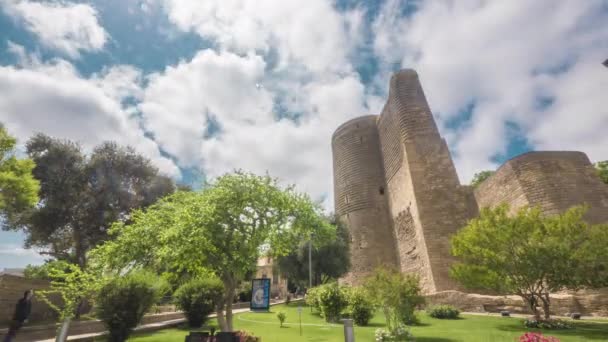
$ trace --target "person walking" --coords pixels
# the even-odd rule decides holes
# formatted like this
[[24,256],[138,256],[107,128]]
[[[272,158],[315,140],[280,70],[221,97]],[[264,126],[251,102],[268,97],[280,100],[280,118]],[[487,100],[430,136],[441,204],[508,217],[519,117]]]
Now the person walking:
[[3,341],[4,342],[11,342],[15,337],[18,331],[28,319],[31,311],[31,301],[34,295],[34,291],[31,289],[26,291],[21,299],[17,302],[14,315],[9,328],[8,332]]

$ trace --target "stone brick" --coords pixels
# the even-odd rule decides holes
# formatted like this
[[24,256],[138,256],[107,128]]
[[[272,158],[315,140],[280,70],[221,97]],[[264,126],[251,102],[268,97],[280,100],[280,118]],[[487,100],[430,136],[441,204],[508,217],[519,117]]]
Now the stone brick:
[[459,290],[459,285],[449,277],[449,269],[454,260],[450,252],[450,237],[478,214],[479,208],[508,203],[513,212],[524,206],[540,206],[545,214],[553,214],[562,212],[572,206],[585,203],[590,207],[586,219],[593,223],[608,222],[608,186],[602,183],[585,154],[581,152],[534,152],[523,154],[507,162],[491,177],[478,186],[476,190],[460,184],[447,144],[439,133],[416,72],[412,70],[402,70],[391,77],[389,88],[389,96],[381,114],[364,116],[348,121],[337,129],[332,138],[335,197],[335,210],[347,226],[351,234],[351,271],[344,281],[357,284],[378,265],[394,265],[404,272],[417,273],[420,277],[424,292],[429,294],[449,290]]

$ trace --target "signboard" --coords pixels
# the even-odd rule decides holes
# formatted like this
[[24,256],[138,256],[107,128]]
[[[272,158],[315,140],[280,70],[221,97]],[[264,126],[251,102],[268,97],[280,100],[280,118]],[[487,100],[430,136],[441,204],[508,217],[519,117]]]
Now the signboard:
[[250,308],[253,311],[268,311],[270,306],[270,278],[262,278],[258,279],[252,279],[252,298]]

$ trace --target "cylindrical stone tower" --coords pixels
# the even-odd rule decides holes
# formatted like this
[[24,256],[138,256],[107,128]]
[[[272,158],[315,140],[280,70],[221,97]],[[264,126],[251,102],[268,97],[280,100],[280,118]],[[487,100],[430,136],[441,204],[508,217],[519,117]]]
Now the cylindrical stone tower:
[[396,265],[396,255],[387,199],[383,165],[381,160],[378,131],[376,123],[378,116],[373,115],[356,118],[345,123],[336,130],[332,138],[332,148],[333,152],[335,209],[342,221],[346,223],[351,236],[351,271],[343,280],[348,283],[357,284],[379,265]]

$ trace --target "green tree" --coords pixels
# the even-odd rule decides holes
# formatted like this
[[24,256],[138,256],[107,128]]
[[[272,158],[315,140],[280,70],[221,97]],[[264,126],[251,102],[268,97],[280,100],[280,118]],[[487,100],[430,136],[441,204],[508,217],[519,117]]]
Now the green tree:
[[[78,308],[84,298],[90,298],[97,288],[99,278],[95,275],[84,271],[76,265],[61,261],[59,262],[49,263],[45,270],[46,277],[51,280],[50,289],[36,292],[51,308],[59,314],[60,321],[63,322],[58,332],[56,342],[62,342],[67,340],[68,331],[71,320],[78,314]],[[59,295],[61,299],[61,304],[54,303],[49,297],[52,295]]]
[[566,288],[575,289],[583,287],[599,287],[608,285],[608,225],[588,225],[583,219],[585,207],[574,207],[559,215],[545,217],[538,208],[522,208],[515,216],[508,216],[508,206],[504,205],[493,209],[483,209],[478,218],[472,220],[452,238],[452,253],[461,260],[452,266],[452,276],[469,288],[488,289],[505,294],[516,294],[522,297],[536,317],[540,320],[540,313],[537,308],[537,304],[542,304],[545,319],[550,319],[550,293]]
[[[350,267],[350,257],[349,248],[350,240],[348,231],[345,225],[340,222],[335,216],[329,216],[326,219],[335,231],[334,239],[323,241],[318,245],[313,244],[311,253],[312,265],[313,287],[330,282],[337,279],[346,273]],[[282,274],[284,274],[289,281],[303,288],[308,287],[309,281],[309,242],[305,240],[300,243],[299,247],[287,255],[278,257],[277,264]]]
[[484,181],[490,177],[495,173],[495,171],[485,170],[486,171],[482,171],[475,174],[471,182],[471,186],[476,187],[478,186]]
[[240,172],[223,175],[199,192],[178,192],[153,205],[145,211],[135,211],[130,224],[118,223],[112,229],[115,239],[107,242],[95,251],[96,264],[118,271],[137,266],[153,268],[158,272],[177,274],[185,272],[195,277],[213,272],[222,282],[225,291],[216,308],[218,323],[223,331],[232,331],[232,305],[237,285],[255,270],[257,261],[263,247],[269,247],[274,255],[284,255],[297,245],[298,240],[314,231],[319,241],[331,237],[331,228],[321,216],[318,207],[306,196],[298,193],[291,187],[282,189],[273,178]]
[[32,174],[35,164],[31,159],[18,159],[16,156],[16,139],[10,135],[3,125],[0,122],[0,216],[4,217],[0,220],[0,224],[5,229],[10,227],[10,222],[18,221],[21,214],[38,203],[39,182],[34,178]]
[[608,184],[608,160],[606,161],[601,161],[596,163],[595,166],[597,170],[600,177],[604,183]]
[[136,153],[133,149],[108,142],[96,147],[89,156],[85,155],[78,144],[70,141],[63,141],[39,134],[27,141],[27,153],[36,164],[33,170],[34,177],[40,182],[40,205],[23,213],[20,218],[10,225],[10,229],[25,231],[27,247],[38,247],[54,258],[69,261],[85,268],[87,263],[86,254],[91,248],[107,239],[107,232],[113,222],[128,220],[131,210],[147,206],[155,202],[159,198],[173,192],[175,188],[172,179],[159,175],[157,170],[148,159]]
[[421,294],[421,289],[419,283],[419,278],[413,274],[404,274],[394,269],[380,267],[370,276],[365,280],[364,287],[369,294],[375,306],[384,313],[387,328],[390,332],[394,332],[402,326],[417,323],[418,320],[415,314],[416,307],[424,303],[424,298]]

